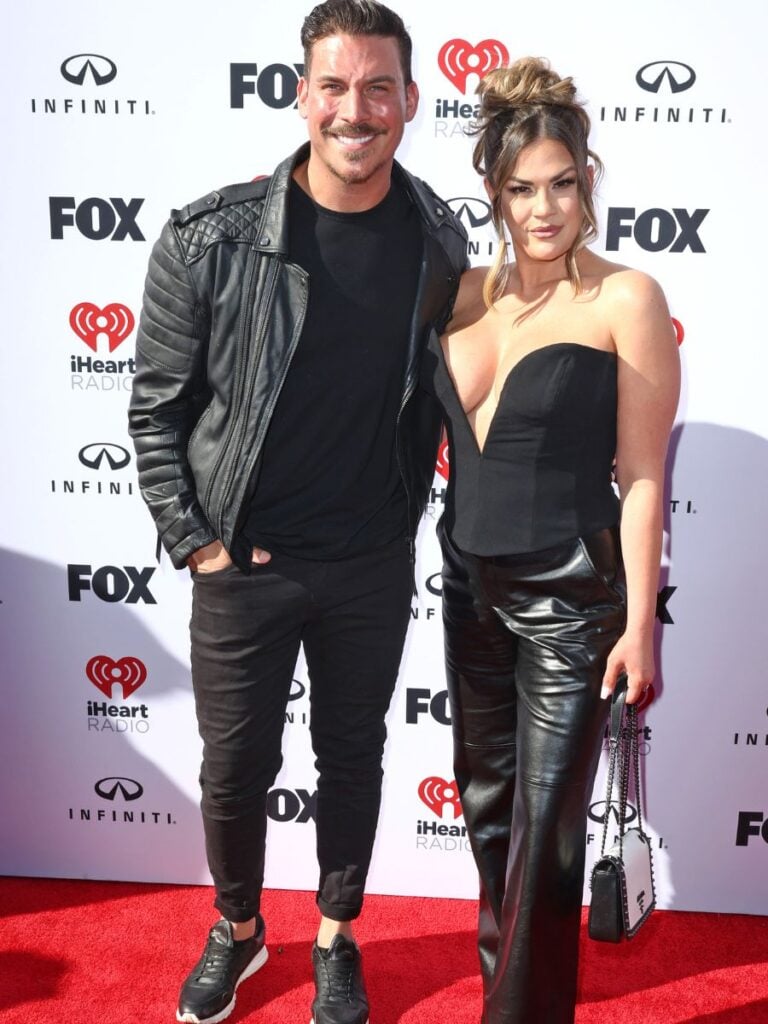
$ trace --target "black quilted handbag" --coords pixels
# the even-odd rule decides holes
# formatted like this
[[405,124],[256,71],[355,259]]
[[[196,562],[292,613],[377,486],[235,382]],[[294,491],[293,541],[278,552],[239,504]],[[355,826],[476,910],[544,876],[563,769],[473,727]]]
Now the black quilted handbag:
[[[588,921],[588,934],[592,939],[616,943],[634,936],[655,907],[656,899],[650,838],[643,832],[639,763],[637,710],[634,705],[626,705],[626,677],[617,684],[612,700],[607,788],[600,856],[593,868],[591,879],[591,897]],[[615,782],[618,788],[618,835],[610,849],[606,848]],[[628,829],[626,825],[630,775],[634,783],[638,825]]]

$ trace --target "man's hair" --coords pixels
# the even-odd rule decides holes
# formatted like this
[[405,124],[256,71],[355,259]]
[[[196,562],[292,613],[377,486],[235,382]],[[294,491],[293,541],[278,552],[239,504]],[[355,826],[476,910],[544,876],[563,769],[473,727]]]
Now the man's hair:
[[412,82],[411,64],[412,41],[400,16],[376,0],[327,0],[315,7],[305,19],[301,31],[301,43],[304,51],[305,75],[309,77],[312,48],[321,39],[340,34],[355,36],[377,36],[394,38],[398,45],[405,86]]

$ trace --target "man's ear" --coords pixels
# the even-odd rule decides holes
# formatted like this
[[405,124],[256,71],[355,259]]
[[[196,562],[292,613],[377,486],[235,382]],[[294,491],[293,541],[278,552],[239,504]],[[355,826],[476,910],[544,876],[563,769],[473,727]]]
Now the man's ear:
[[418,87],[415,82],[411,82],[406,88],[406,97],[405,122],[409,122],[413,120],[417,111],[419,102],[419,92]]
[[297,93],[298,109],[301,117],[306,119],[307,115],[307,105],[308,83],[307,78],[303,76],[299,78],[297,86]]

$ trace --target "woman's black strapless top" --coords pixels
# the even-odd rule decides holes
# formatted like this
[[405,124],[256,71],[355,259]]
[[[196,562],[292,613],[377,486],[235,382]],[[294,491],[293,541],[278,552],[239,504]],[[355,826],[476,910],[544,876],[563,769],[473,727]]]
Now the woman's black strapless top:
[[535,552],[618,524],[619,504],[610,480],[616,445],[617,395],[617,359],[614,353],[575,343],[555,343],[530,352],[515,365],[506,377],[482,452],[461,405],[438,338],[433,333],[425,359],[424,384],[439,400],[445,412],[449,444],[450,469],[445,524],[458,548],[480,556]]

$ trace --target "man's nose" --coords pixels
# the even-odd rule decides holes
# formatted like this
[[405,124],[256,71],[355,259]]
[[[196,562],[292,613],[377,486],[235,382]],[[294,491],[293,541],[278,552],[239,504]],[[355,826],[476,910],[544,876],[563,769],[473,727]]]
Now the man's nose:
[[363,91],[352,88],[349,88],[345,93],[340,102],[338,109],[338,116],[352,125],[365,120],[368,114],[368,105],[367,100]]

